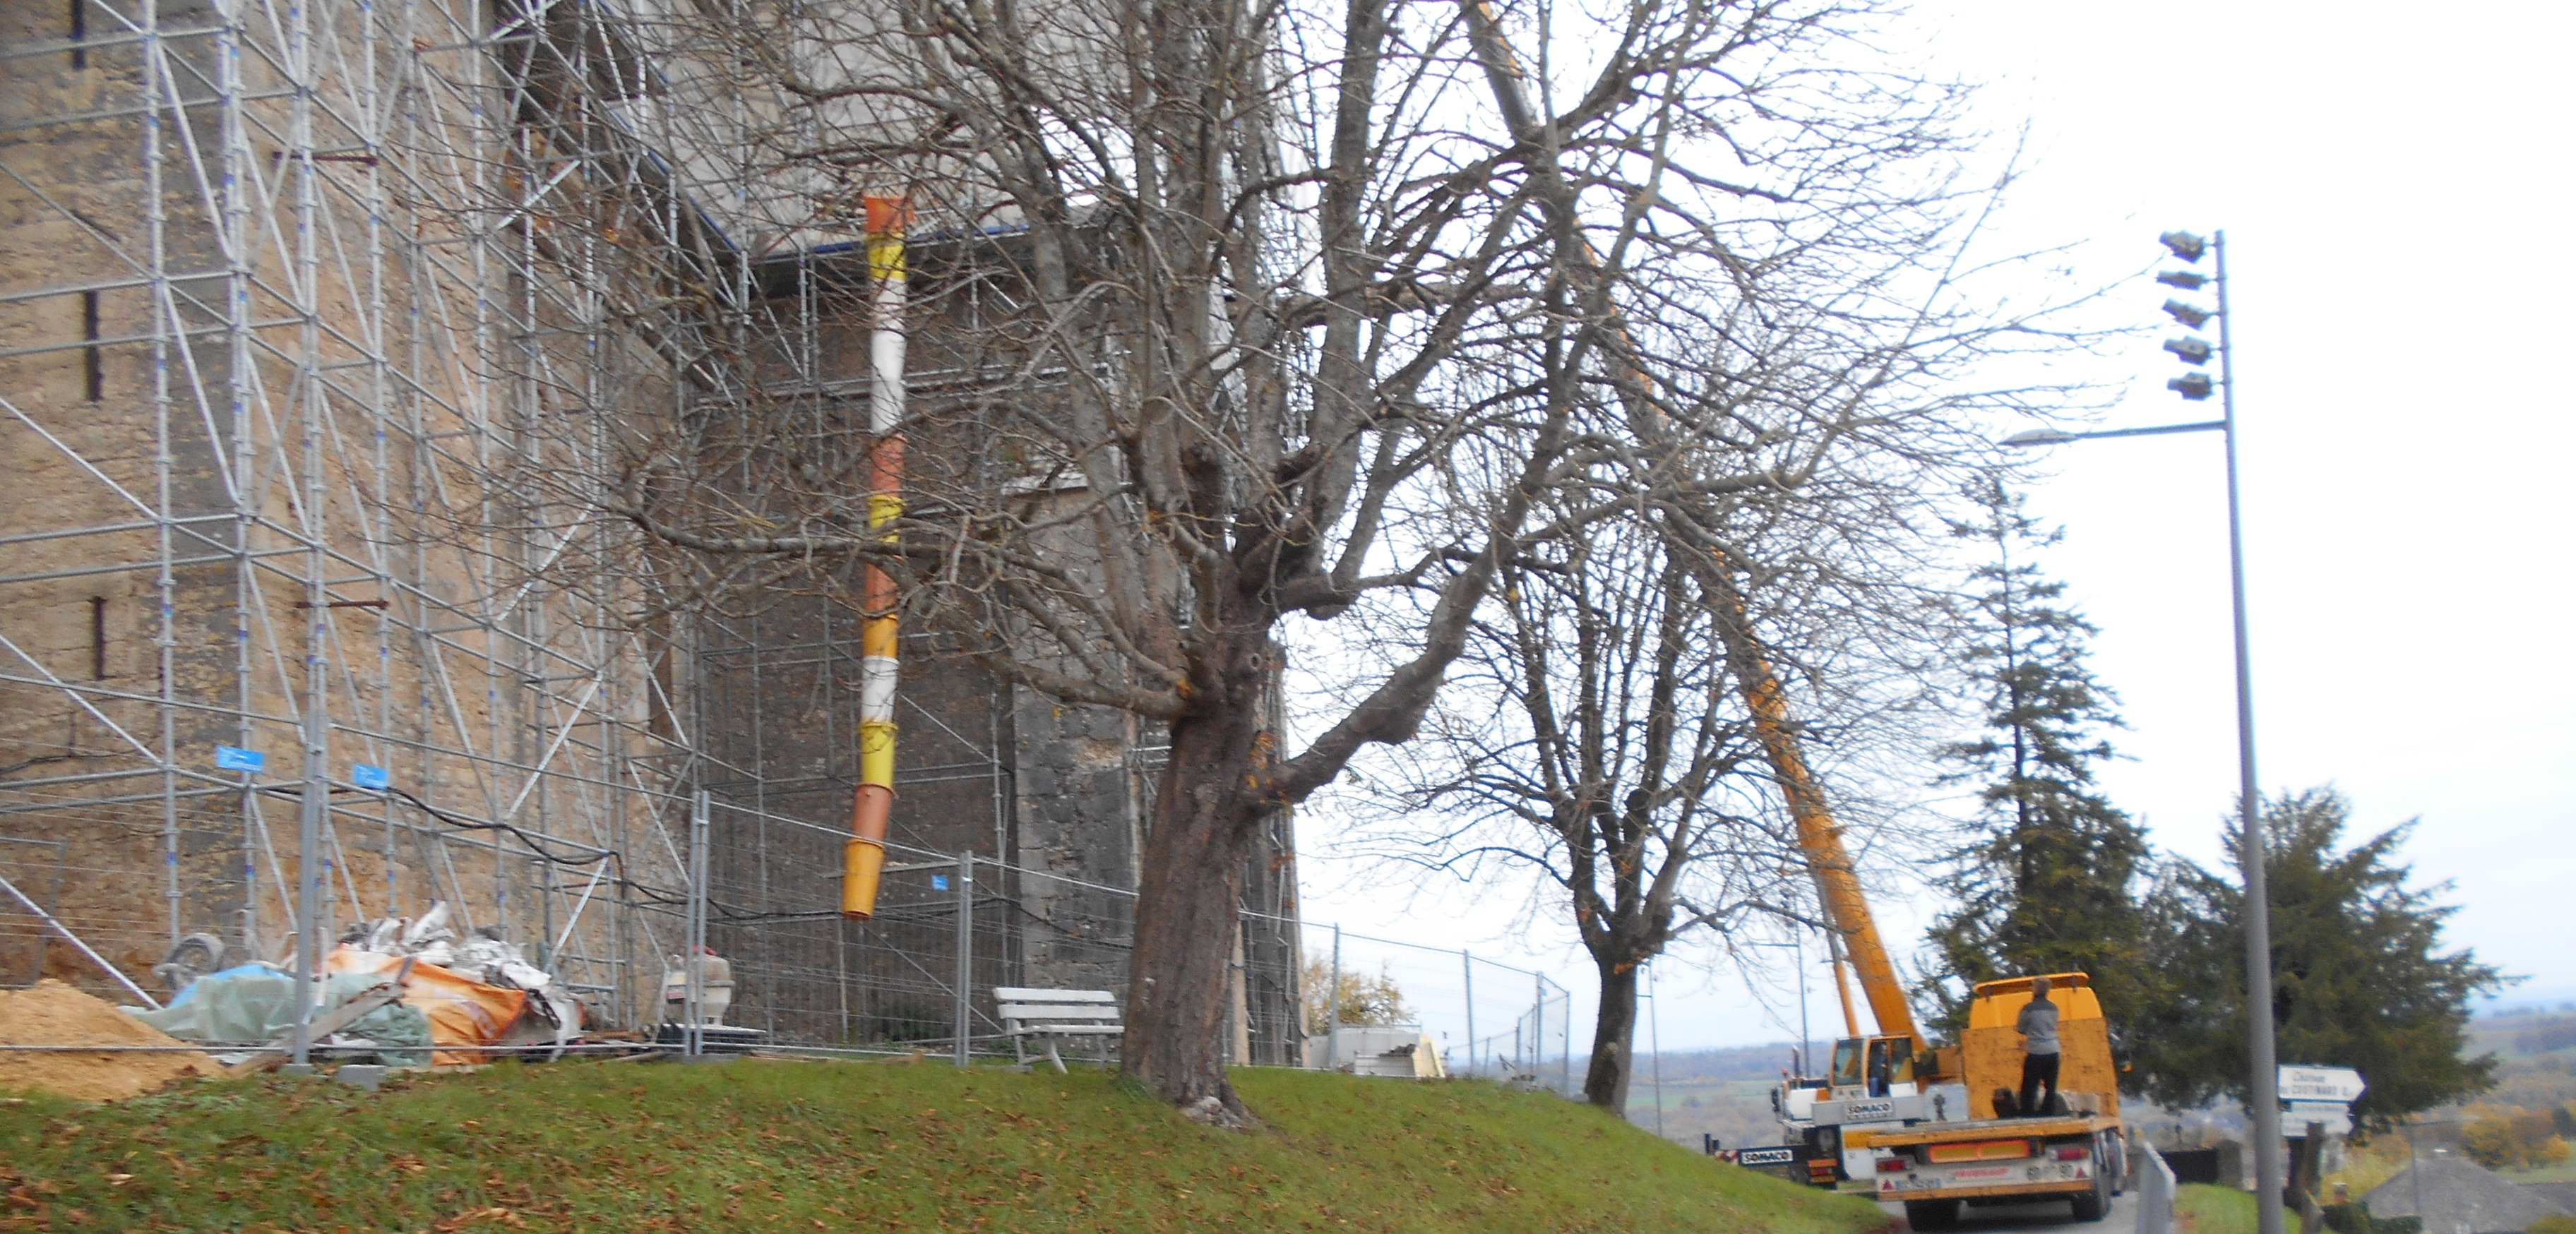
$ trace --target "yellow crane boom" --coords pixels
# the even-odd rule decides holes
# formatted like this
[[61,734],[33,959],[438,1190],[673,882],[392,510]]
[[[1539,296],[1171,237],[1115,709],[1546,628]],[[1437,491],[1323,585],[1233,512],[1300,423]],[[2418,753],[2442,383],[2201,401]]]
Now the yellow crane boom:
[[1919,1055],[1930,1048],[1915,1022],[1905,991],[1882,940],[1835,819],[1804,758],[1784,690],[1752,626],[1741,596],[1722,562],[1707,574],[1720,592],[1720,634],[1753,721],[1756,736],[1780,786],[1797,831],[1799,843],[1817,884],[1828,924],[1843,940],[1881,1035],[1910,1037]]

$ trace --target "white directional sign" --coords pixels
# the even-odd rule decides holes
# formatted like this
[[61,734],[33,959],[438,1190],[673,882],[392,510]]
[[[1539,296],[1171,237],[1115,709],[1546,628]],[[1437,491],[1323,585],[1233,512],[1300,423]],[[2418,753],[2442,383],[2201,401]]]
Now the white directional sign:
[[2352,1068],[2286,1064],[2278,1068],[2278,1097],[2286,1103],[2330,1102],[2345,1106],[2358,1099],[2367,1087],[2360,1074]]
[[2293,1101],[2284,1103],[2285,1134],[2295,1137],[2304,1134],[2305,1125],[2312,1123],[2320,1124],[2327,1133],[2337,1135],[2350,1135],[2351,1125],[2348,1103],[2336,1101]]

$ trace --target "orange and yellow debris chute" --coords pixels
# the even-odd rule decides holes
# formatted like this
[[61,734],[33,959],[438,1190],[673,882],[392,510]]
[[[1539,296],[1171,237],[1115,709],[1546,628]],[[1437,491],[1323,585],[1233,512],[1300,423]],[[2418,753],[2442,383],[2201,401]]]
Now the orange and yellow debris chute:
[[[841,913],[846,918],[863,921],[873,915],[884,865],[894,793],[894,762],[897,727],[893,714],[899,671],[897,596],[892,576],[874,563],[863,566],[861,659],[860,780],[854,805],[852,838],[845,843]],[[890,527],[903,513],[904,334],[902,321],[907,289],[905,235],[912,211],[903,197],[865,197],[867,254],[874,290],[872,298],[870,429],[874,442],[870,459],[869,524],[890,545],[898,536]]]

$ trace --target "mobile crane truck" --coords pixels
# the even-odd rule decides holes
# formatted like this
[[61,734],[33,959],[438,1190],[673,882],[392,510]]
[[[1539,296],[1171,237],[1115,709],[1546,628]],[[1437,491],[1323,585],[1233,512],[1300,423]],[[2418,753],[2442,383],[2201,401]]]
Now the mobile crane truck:
[[[2014,1023],[2031,997],[2031,977],[1978,984],[1962,1044],[1916,1057],[1913,1100],[1901,1111],[1894,1097],[1870,1098],[1868,1091],[1896,1092],[1895,1080],[1873,1085],[1864,1069],[1860,1096],[1829,1096],[1814,1103],[1819,1134],[1832,1127],[1839,1150],[1837,1188],[1903,1202],[1911,1226],[1920,1231],[1953,1223],[1963,1203],[2009,1204],[2066,1198],[2079,1221],[2100,1220],[2125,1184],[2126,1152],[2109,1030],[2086,973],[2051,974],[2052,998],[2060,1007],[2061,1064],[2058,1100],[2050,1109],[2015,1117],[1998,1117],[1998,1095],[2008,1102],[2019,1085],[2023,1047]],[[1929,1118],[1923,1117],[1922,1093],[1938,1083],[1964,1082],[1970,1107],[1963,1121],[1948,1121],[1937,1097]],[[1840,1041],[1835,1055],[1866,1054],[1872,1045],[1904,1045],[1904,1039],[1881,1038]]]
[[[1974,989],[1967,1027],[1959,1044],[1934,1050],[1918,1029],[1836,825],[1802,755],[1781,685],[1750,629],[1740,598],[1730,596],[1735,619],[1718,625],[1819,890],[1829,937],[1846,947],[1880,1032],[1861,1035],[1839,953],[1832,958],[1849,1036],[1837,1041],[1825,1076],[1785,1078],[1772,1097],[1783,1126],[1782,1164],[1814,1184],[1903,1203],[1912,1229],[1931,1230],[1955,1223],[1963,1204],[2000,1205],[2068,1198],[2079,1221],[2101,1220],[2125,1184],[2126,1154],[2111,1033],[2087,973],[2050,974],[2062,1049],[2057,1100],[2042,1112],[1998,1111],[1998,1096],[2010,1105],[2020,1084],[2024,1048],[2015,1023],[2031,996],[2032,977],[1980,983]],[[1967,1108],[1956,1122],[1937,1086],[1964,1084]],[[1766,1150],[1746,1149],[1738,1160],[1753,1165]]]

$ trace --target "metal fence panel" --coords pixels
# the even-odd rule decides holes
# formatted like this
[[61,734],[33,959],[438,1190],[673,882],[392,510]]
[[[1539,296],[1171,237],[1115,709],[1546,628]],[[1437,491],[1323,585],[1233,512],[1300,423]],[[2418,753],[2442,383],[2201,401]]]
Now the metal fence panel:
[[2135,1178],[2136,1234],[2167,1234],[2171,1228],[2176,1180],[2173,1170],[2153,1146],[2142,1141],[2133,1157]]
[[[993,990],[1011,985],[1127,992],[1136,899],[1134,891],[968,853],[944,854],[892,844],[875,917],[852,923],[837,914],[840,831],[711,796],[708,831],[734,840],[712,844],[686,906],[654,934],[669,943],[665,964],[675,968],[700,916],[707,947],[728,964],[734,988],[726,1023],[760,1030],[767,1045],[788,1049],[937,1053],[959,1061],[1017,1055],[998,1018]],[[1411,1020],[1442,1050],[1450,1074],[1483,1076],[1562,1093],[1574,1092],[1570,992],[1545,975],[1454,949],[1364,935],[1248,909],[1241,914],[1225,1028],[1230,1056],[1240,1065],[1321,1066],[1307,1045],[1328,1027],[1315,1021],[1326,1001],[1311,986],[1340,941],[1345,970],[1386,977],[1401,989]],[[1073,1056],[1114,1061],[1113,1039],[1077,1046]]]

